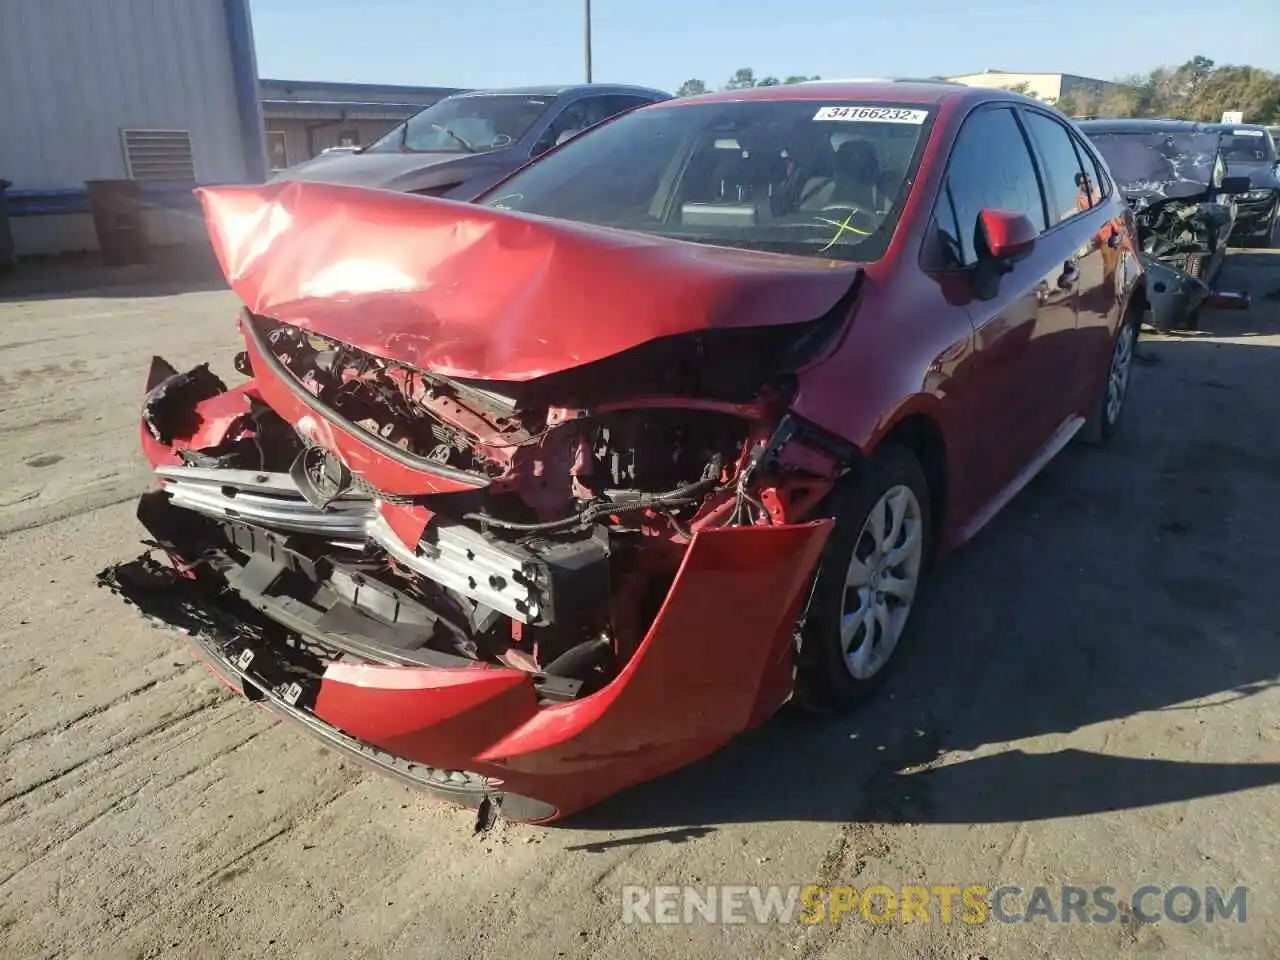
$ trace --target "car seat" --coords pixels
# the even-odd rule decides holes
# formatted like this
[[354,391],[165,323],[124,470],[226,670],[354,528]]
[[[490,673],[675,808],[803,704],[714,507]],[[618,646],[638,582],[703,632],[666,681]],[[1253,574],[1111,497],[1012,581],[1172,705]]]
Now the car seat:
[[880,195],[880,169],[875,147],[866,140],[853,139],[841,144],[833,158],[831,178],[807,195],[801,203],[805,209],[816,209],[836,205],[853,205],[868,211],[878,210]]

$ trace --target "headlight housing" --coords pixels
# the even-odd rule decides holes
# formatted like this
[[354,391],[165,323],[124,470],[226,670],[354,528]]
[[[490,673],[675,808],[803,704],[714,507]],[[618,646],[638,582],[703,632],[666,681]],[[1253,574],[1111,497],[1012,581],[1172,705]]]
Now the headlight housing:
[[1274,195],[1275,191],[1268,189],[1255,189],[1247,192],[1241,195],[1241,200],[1252,201],[1263,201],[1269,199]]

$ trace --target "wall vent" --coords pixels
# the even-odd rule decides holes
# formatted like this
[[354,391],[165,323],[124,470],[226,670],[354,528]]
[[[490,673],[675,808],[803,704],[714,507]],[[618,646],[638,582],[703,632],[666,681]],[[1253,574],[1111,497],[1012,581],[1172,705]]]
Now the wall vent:
[[127,177],[141,181],[194,182],[196,178],[190,132],[185,130],[122,129],[121,133]]

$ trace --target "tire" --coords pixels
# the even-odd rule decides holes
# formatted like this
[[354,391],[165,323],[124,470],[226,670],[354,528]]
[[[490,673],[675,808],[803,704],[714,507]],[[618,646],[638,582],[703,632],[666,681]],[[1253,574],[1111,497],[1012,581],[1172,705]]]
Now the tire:
[[[1125,406],[1140,329],[1140,320],[1131,312],[1119,328],[1114,339],[1106,378],[1099,398],[1085,424],[1079,432],[1078,437],[1083,443],[1102,444],[1110,441],[1118,431]],[[1113,403],[1113,392],[1119,389],[1118,403]],[[1117,364],[1122,364],[1122,373],[1117,373]]]
[[[865,701],[882,683],[901,643],[931,550],[933,533],[928,483],[918,460],[907,448],[895,444],[873,455],[860,475],[834,491],[830,502],[836,523],[821,558],[797,653],[794,703],[802,710],[823,715],[845,713]],[[884,529],[885,547],[898,546],[899,550],[877,550],[868,558],[868,548],[874,546],[873,508],[890,511],[890,502],[902,508],[901,533],[895,544],[888,543],[892,513],[881,513],[890,525]],[[849,657],[842,641],[842,624],[855,605],[858,610],[883,608],[883,617],[870,616],[854,621]],[[859,569],[866,575],[862,589],[848,587],[855,550],[859,560],[871,559]],[[891,559],[912,537],[916,538],[903,563],[881,568],[875,557]],[[887,644],[865,643],[868,626]],[[904,592],[901,600],[894,590],[877,590],[891,582]]]

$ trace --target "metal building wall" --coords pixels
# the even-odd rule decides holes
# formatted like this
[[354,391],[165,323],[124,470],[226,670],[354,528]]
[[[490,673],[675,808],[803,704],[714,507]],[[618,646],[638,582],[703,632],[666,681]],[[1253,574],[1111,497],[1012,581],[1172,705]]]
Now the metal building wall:
[[[197,182],[206,183],[258,181],[263,177],[261,121],[246,0],[0,0],[0,177],[13,181],[13,192],[78,190],[89,179],[126,177],[121,128],[189,130]],[[96,247],[88,215],[77,213],[15,218],[14,231],[20,254]],[[183,217],[156,224],[159,242],[184,238]]]

